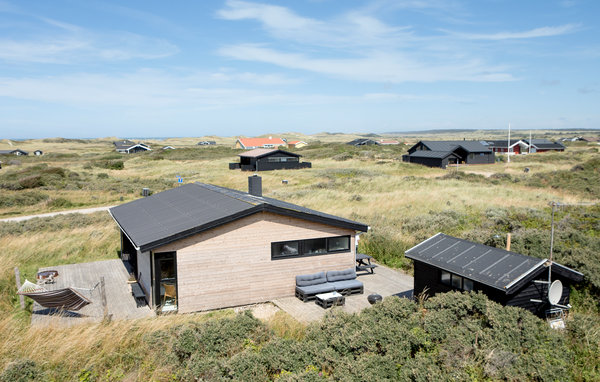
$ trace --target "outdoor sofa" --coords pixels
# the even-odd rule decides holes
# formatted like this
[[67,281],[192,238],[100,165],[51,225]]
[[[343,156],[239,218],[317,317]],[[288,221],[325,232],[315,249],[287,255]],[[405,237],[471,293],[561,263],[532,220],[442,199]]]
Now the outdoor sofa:
[[362,294],[364,290],[364,284],[360,281],[356,280],[356,272],[354,268],[350,268],[342,271],[335,271],[321,272],[296,276],[296,282],[295,295],[304,302],[315,299],[317,294],[320,294],[335,291],[345,295],[358,294]]

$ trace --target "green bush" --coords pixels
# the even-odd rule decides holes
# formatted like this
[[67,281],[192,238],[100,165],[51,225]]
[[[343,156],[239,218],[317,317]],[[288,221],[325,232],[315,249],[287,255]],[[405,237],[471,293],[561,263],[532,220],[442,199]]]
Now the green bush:
[[48,199],[49,197],[47,194],[36,191],[20,191],[22,192],[8,194],[4,193],[0,198],[0,208],[10,207],[29,206],[37,204]]
[[17,382],[40,381],[45,380],[43,372],[34,361],[27,359],[20,359],[9,363],[0,376],[0,382]]
[[112,170],[120,170],[124,169],[124,162],[125,161],[121,160],[105,159],[107,160],[101,160],[93,161],[92,164],[94,166],[100,168]]
[[55,208],[66,208],[71,207],[74,205],[68,199],[62,198],[54,198],[56,199],[51,199],[48,203],[48,207]]

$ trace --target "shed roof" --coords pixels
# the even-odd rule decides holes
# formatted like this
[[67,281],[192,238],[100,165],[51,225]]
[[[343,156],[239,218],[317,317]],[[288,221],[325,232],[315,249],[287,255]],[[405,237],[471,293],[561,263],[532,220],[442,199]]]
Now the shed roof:
[[147,251],[259,212],[269,212],[359,231],[367,231],[368,226],[357,222],[267,197],[257,197],[244,192],[208,184],[196,182],[181,186],[111,208],[110,214],[136,247],[143,251]]
[[445,159],[446,157],[453,156],[457,158],[459,157],[451,151],[438,151],[422,150],[418,150],[408,155],[411,157],[430,158]]
[[274,138],[270,137],[268,138],[239,138],[238,141],[245,147],[260,147],[266,145],[284,145],[287,143],[280,138]]
[[258,148],[260,149],[255,149],[239,154],[238,155],[242,157],[249,157],[260,158],[266,156],[271,155],[278,152],[291,156],[297,157],[301,157],[301,155],[282,150],[276,149],[262,149]]
[[463,140],[465,141],[419,141],[422,143],[432,151],[454,151],[457,147],[461,147],[468,152],[491,152],[491,150],[478,141],[469,141]]
[[[491,287],[502,290],[509,294],[516,290],[521,285],[520,281],[535,277],[541,269],[545,268],[545,263],[549,260],[536,258],[473,242],[439,233],[405,252],[407,258],[413,259],[470,279]],[[583,278],[582,274],[564,266],[557,264],[565,276],[579,282]]]

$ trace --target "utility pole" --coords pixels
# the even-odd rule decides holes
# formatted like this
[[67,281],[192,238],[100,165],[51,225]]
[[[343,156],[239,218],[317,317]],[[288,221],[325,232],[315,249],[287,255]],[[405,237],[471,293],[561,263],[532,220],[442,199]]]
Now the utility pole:
[[508,134],[507,149],[507,163],[510,163],[510,133],[511,127],[509,122],[508,130]]

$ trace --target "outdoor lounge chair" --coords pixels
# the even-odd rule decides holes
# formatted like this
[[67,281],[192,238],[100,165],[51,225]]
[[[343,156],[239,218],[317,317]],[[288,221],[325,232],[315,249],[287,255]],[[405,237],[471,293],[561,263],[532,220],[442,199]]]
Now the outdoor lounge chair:
[[25,282],[17,292],[17,294],[23,295],[29,297],[45,308],[53,308],[76,311],[91,303],[91,301],[72,288],[66,288],[50,291],[49,291],[42,287],[25,280]]

